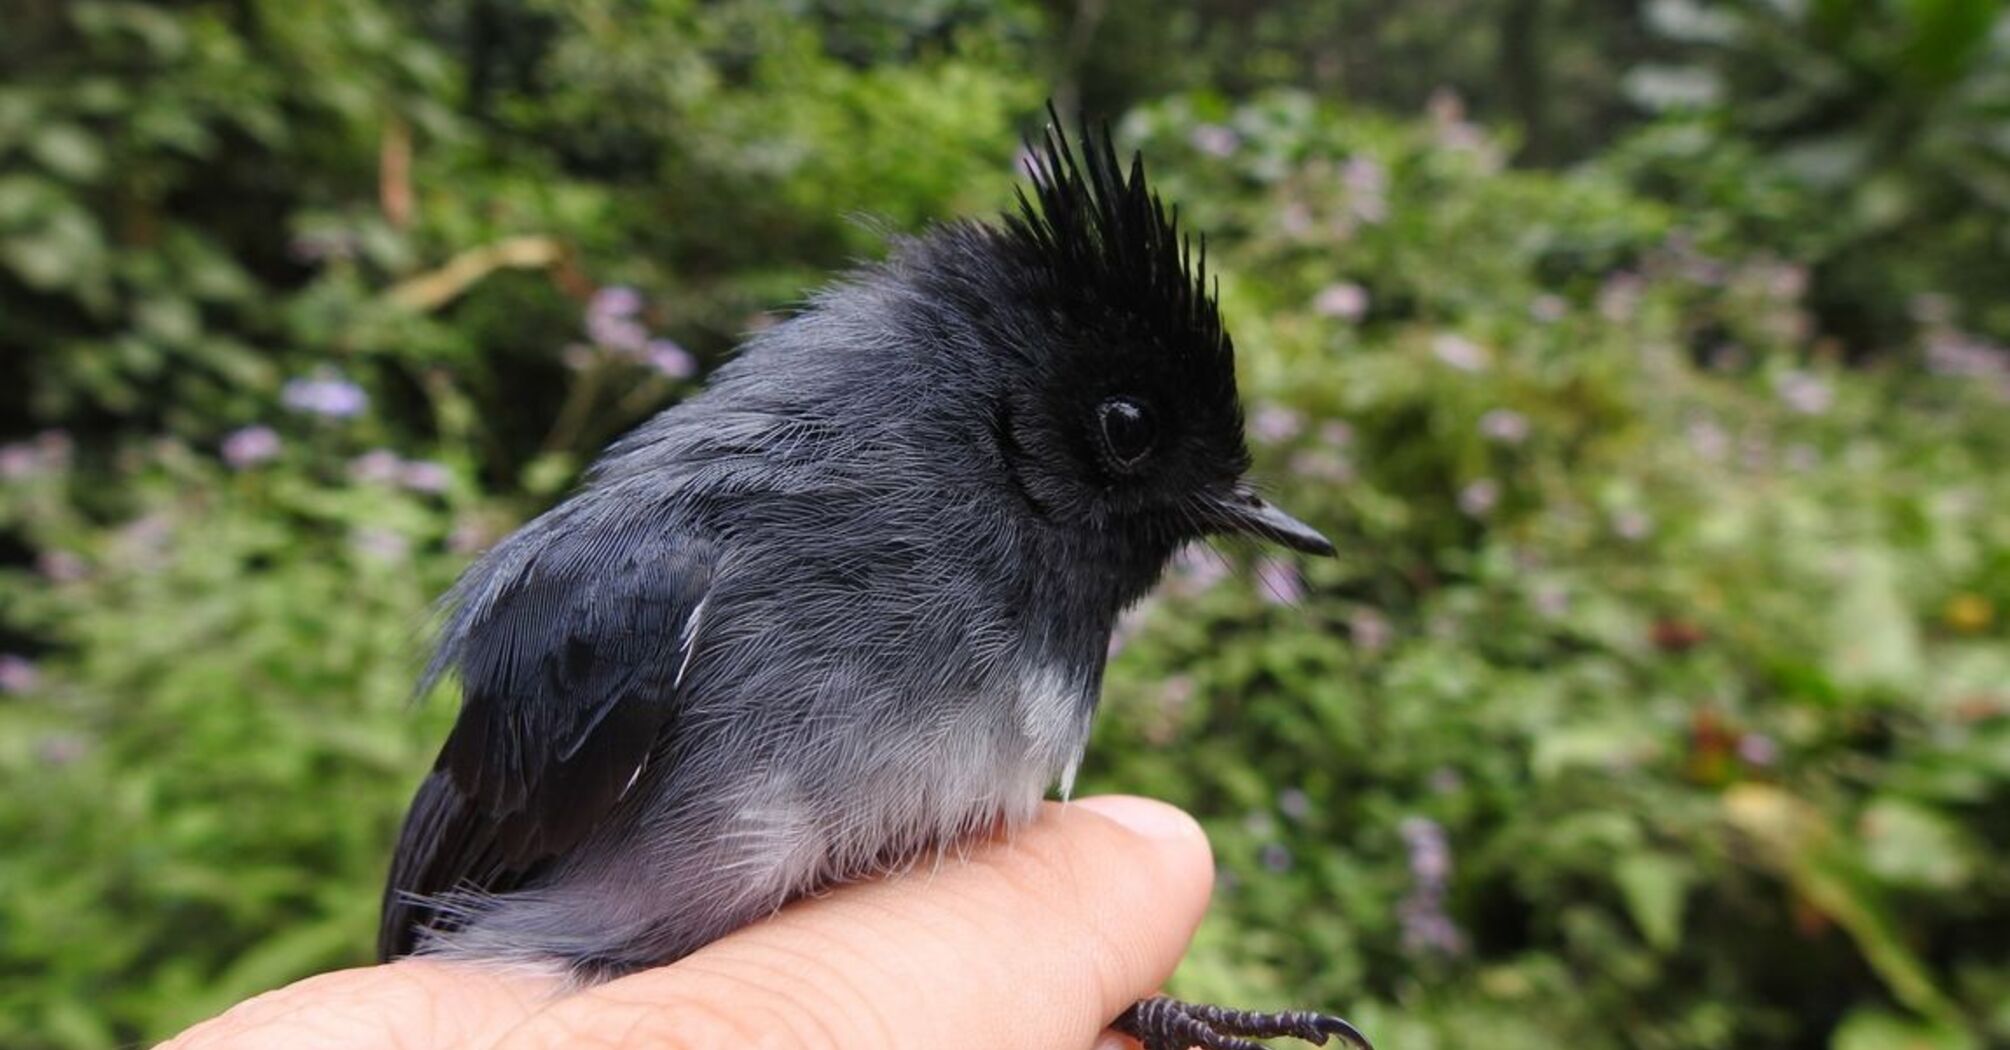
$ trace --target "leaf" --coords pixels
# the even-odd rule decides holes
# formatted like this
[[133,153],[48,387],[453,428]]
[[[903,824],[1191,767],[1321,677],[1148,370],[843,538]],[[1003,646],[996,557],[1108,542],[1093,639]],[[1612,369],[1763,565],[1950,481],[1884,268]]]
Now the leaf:
[[1683,860],[1662,853],[1637,853],[1620,858],[1614,873],[1630,916],[1650,945],[1663,952],[1670,952],[1679,945],[1681,924],[1688,888],[1694,876],[1691,866]]
[[35,132],[28,144],[29,152],[51,173],[75,182],[87,183],[95,180],[106,166],[105,156],[97,140],[81,127],[67,123],[51,123]]
[[1926,807],[1906,800],[1886,798],[1874,802],[1860,818],[1864,862],[1869,871],[1885,881],[1904,886],[1943,891],[1957,890],[1970,882],[1974,874],[1973,849],[1958,824]]
[[1957,1028],[1911,1019],[1873,1008],[1860,1008],[1851,1012],[1837,1028],[1830,1041],[1830,1050],[1969,1050],[1977,1045],[1972,1036]]

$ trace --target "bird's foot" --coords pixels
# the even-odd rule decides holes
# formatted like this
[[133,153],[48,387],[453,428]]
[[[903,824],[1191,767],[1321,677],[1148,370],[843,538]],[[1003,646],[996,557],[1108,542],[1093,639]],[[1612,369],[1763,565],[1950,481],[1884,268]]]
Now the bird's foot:
[[1112,1027],[1139,1040],[1145,1050],[1264,1050],[1254,1039],[1291,1038],[1323,1046],[1331,1036],[1356,1050],[1373,1050],[1372,1045],[1352,1024],[1338,1017],[1305,1011],[1263,1013],[1183,1002],[1160,996],[1136,1002],[1117,1019]]

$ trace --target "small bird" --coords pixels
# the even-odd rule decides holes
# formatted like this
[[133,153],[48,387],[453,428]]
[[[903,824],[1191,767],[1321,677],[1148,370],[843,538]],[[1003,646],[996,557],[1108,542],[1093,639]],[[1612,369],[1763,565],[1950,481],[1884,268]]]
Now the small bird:
[[[584,983],[675,960],[809,892],[932,857],[973,837],[1029,820],[1052,785],[1068,792],[1085,749],[1116,617],[1148,592],[1179,547],[1230,533],[1330,556],[1327,539],[1253,492],[1231,345],[1198,253],[1146,181],[1141,156],[1124,173],[1106,129],[1069,140],[1050,106],[1050,125],[1027,156],[1032,191],[998,222],[954,221],[895,241],[887,261],[859,268],[813,296],[798,315],[751,338],[701,393],[661,413],[606,450],[580,490],[485,553],[453,589],[424,686],[451,673],[462,691],[459,716],[403,825],[384,898],[379,953],[554,964]],[[1250,1037],[1367,1042],[1342,1019],[1306,1012],[1255,1014],[1158,998],[1137,1003],[1112,1023],[1154,1049],[1251,1050]]]

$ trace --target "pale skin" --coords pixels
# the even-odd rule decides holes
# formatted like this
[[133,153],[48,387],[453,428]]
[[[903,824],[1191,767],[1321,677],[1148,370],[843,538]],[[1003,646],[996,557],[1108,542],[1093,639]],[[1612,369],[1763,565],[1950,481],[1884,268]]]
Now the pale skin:
[[280,1046],[295,1050],[543,1050],[549,1048],[684,1050],[717,1047],[957,1047],[980,1050],[1135,1047],[1132,1041],[1104,1030],[1108,1020],[1157,989],[1178,962],[1206,906],[1214,875],[1206,839],[1191,817],[1162,803],[1114,795],[1045,806],[1037,820],[1008,837],[975,846],[967,857],[808,899],[673,964],[563,996],[553,978],[421,959],[323,974],[249,1000],[166,1043],[167,1050],[244,1050]]

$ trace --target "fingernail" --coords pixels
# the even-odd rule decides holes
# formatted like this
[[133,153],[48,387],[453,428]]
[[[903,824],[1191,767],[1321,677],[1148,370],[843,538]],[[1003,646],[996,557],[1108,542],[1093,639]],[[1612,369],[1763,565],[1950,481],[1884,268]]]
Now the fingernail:
[[1199,838],[1205,836],[1195,819],[1178,808],[1161,802],[1134,796],[1101,796],[1080,800],[1076,805],[1111,819],[1136,834],[1155,839]]

